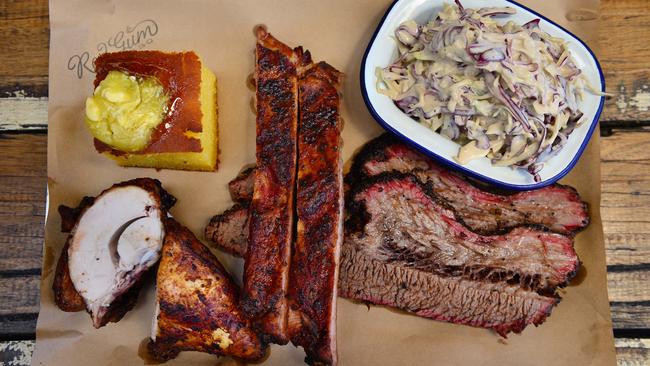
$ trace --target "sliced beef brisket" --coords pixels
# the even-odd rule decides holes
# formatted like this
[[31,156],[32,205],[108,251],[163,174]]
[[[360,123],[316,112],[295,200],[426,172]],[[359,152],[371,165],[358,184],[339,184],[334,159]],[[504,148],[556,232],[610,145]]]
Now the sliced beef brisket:
[[431,183],[423,183],[413,175],[393,172],[378,175],[355,187],[346,203],[348,220],[341,263],[339,289],[341,296],[399,308],[430,318],[493,329],[503,335],[509,332],[520,332],[528,324],[541,324],[559,299],[555,294],[556,287],[565,285],[576,273],[579,263],[570,238],[559,234],[545,232],[529,227],[520,227],[501,235],[483,236],[470,231],[434,192]]
[[571,234],[588,226],[589,218],[586,205],[572,187],[555,184],[542,189],[511,194],[501,194],[477,187],[460,175],[440,166],[431,159],[413,149],[389,134],[384,134],[366,144],[355,158],[350,173],[346,178],[347,185],[354,185],[368,177],[388,171],[415,172],[421,180],[431,183],[434,191],[449,203],[472,230],[479,233],[488,234],[505,232],[512,228],[523,225],[540,225],[558,233]]

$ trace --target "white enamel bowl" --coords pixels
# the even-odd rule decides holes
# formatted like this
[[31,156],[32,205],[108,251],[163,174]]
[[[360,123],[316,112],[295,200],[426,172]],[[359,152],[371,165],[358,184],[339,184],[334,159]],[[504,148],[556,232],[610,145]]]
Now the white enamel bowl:
[[[605,98],[586,92],[584,100],[580,101],[579,106],[584,115],[582,124],[573,131],[563,149],[556,155],[547,160],[540,174],[542,180],[536,183],[531,175],[522,169],[493,166],[488,158],[476,159],[465,165],[458,164],[453,158],[460,148],[458,144],[434,132],[410,118],[399,109],[390,98],[377,92],[375,69],[390,64],[397,56],[397,47],[393,37],[395,29],[404,21],[414,19],[420,24],[425,24],[432,16],[441,11],[444,0],[397,0],[388,9],[373,36],[365,53],[361,66],[361,89],[366,105],[373,116],[384,128],[419,150],[443,164],[468,175],[501,188],[515,190],[527,190],[540,188],[556,182],[570,171],[579,159],[597,125]],[[509,6],[518,10],[515,15],[497,18],[500,22],[510,20],[523,24],[531,20],[540,18],[540,28],[552,35],[569,41],[569,47],[577,65],[588,80],[597,90],[606,90],[601,68],[592,51],[578,38],[566,30],[539,14],[513,1],[505,0],[462,0],[464,8],[497,7]]]

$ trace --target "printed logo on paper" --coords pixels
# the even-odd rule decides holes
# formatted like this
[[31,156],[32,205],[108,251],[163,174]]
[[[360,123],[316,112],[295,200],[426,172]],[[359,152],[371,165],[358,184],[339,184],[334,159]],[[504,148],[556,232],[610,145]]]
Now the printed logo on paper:
[[87,51],[70,57],[67,64],[68,69],[76,74],[80,80],[86,72],[95,73],[94,67],[93,63],[96,57],[103,53],[115,51],[121,51],[137,49],[141,49],[152,43],[159,30],[158,24],[153,19],[146,19],[140,21],[134,25],[128,25],[125,30],[119,31],[110,37],[104,42],[98,43],[96,47],[97,52],[92,59],[89,51]]

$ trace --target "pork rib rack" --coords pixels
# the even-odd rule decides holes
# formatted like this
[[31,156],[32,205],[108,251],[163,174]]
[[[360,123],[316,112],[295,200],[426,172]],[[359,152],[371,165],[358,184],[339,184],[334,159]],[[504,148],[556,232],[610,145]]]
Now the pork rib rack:
[[294,217],[294,201],[297,149],[298,104],[297,55],[293,50],[270,35],[261,27],[257,27],[257,35],[255,81],[256,85],[257,123],[256,138],[256,168],[254,174],[254,189],[250,206],[249,235],[249,245],[244,266],[242,308],[246,315],[252,319],[265,341],[281,344],[288,343],[287,324],[287,302],[286,297],[289,280],[289,268],[291,257],[292,229]]
[[297,226],[290,270],[289,303],[289,337],[296,346],[303,346],[307,355],[307,363],[337,364],[336,339],[336,306],[339,259],[343,233],[343,186],[341,144],[341,120],[339,110],[340,99],[338,91],[341,75],[336,69],[324,62],[313,64],[308,51],[301,55],[301,66],[299,70],[299,111],[298,162],[296,208]]

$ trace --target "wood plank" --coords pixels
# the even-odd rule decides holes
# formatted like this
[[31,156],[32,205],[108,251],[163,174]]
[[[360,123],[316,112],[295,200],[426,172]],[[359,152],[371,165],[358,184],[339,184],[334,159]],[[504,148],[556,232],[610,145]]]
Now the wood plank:
[[20,134],[0,135],[0,149],[3,153],[3,157],[0,161],[0,276],[11,271],[33,271],[41,268],[44,233],[45,198],[47,178],[46,173],[46,135],[34,135]]
[[23,97],[24,91],[14,93],[20,96],[5,98],[0,98],[0,132],[4,130],[8,131],[25,129],[34,130],[46,130],[48,120],[47,109],[48,97]]
[[[601,203],[601,213],[605,236],[608,265],[637,265],[650,262],[650,213],[650,147],[650,134],[643,129],[632,131],[613,130],[613,135],[601,139],[601,171],[602,175],[601,188],[602,192]],[[646,326],[650,328],[650,321],[645,317]],[[632,301],[650,299],[641,297]],[[612,291],[612,283],[610,283],[610,298]],[[620,280],[621,273],[615,277]],[[632,316],[637,312],[633,311]],[[625,291],[634,291],[629,289]]]
[[650,361],[650,339],[641,339],[637,338],[633,339],[627,339],[615,339],[615,345],[617,353],[617,362],[619,366],[642,366],[647,365]]
[[[650,329],[650,290],[647,284],[650,277],[650,213],[650,145],[650,134],[642,128],[633,130],[613,129],[611,135],[601,139],[601,163],[602,182],[601,213],[606,244],[608,271],[608,285],[612,319],[615,329]],[[623,364],[637,364],[638,349],[619,349],[619,363],[624,360]],[[641,352],[640,356],[645,357],[645,353]]]
[[[640,264],[635,266],[629,265],[608,266],[608,291],[610,302],[644,302],[650,313],[650,286],[647,285],[650,283],[650,263]],[[650,321],[642,326],[636,328],[650,328]],[[618,327],[618,323],[614,326]]]
[[8,276],[5,274],[0,279],[0,293],[2,293],[3,299],[0,303],[0,318],[3,316],[19,314],[34,314],[38,313],[39,307],[39,291],[40,275],[16,276]]
[[23,0],[19,1],[13,0],[15,1],[5,1],[0,3],[0,20],[5,21],[10,21],[25,18],[48,18],[48,2],[43,0]]
[[47,136],[44,134],[4,134],[0,133],[0,150],[4,153],[0,162],[0,176],[28,177],[41,177],[45,178],[47,175],[46,156],[47,152]]
[[5,340],[23,340],[34,339],[37,319],[38,314],[16,314],[18,315],[4,316],[0,316],[0,341]]
[[610,304],[612,319],[616,330],[627,329],[641,329],[648,330],[647,324],[650,324],[650,301],[643,302],[639,302],[635,303],[631,302],[611,302]]
[[39,270],[42,266],[42,257],[43,237],[17,236],[0,236],[0,276],[9,271],[16,271]]
[[650,39],[650,2],[642,0],[601,0],[601,14],[599,26],[599,43],[607,46],[600,48],[599,59],[604,71],[608,92],[615,93],[614,97],[607,99],[602,120],[627,121],[635,121],[650,120],[650,71],[647,67],[650,56],[650,43],[643,41]]
[[650,262],[650,235],[636,232],[614,233],[609,230],[606,235],[606,256],[608,265],[636,265]]
[[2,62],[0,62],[0,75],[3,75],[0,91],[10,91],[9,86],[17,86],[22,84],[18,81],[38,80],[42,87],[43,76],[47,77],[48,69],[49,33],[48,2],[43,0],[25,0],[23,1],[6,1],[0,2],[0,48],[2,52]]

